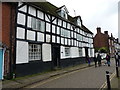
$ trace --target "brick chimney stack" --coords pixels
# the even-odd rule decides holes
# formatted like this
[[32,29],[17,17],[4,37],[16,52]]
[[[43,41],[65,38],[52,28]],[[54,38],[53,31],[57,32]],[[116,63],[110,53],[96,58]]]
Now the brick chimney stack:
[[97,27],[97,33],[101,33],[101,28],[99,27]]
[[105,32],[103,33],[108,35],[108,31],[103,31]]

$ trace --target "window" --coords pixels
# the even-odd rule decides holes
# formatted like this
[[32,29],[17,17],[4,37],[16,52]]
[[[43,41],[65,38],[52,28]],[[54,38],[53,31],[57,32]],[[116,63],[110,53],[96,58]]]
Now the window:
[[61,34],[62,36],[70,38],[70,31],[66,30],[62,28],[61,29]]
[[45,23],[43,21],[33,18],[32,17],[31,24],[32,29],[36,30],[40,30],[40,31],[44,32],[45,28]]
[[93,56],[93,49],[90,49],[90,55]]
[[77,34],[77,40],[82,41],[82,36],[79,34]]
[[82,57],[82,48],[79,48],[79,56]]
[[78,24],[81,28],[81,21],[79,17],[77,20],[77,26]]
[[65,56],[70,56],[70,48],[69,47],[65,47]]
[[29,44],[29,60],[32,61],[37,60],[41,60],[41,45],[35,44]]

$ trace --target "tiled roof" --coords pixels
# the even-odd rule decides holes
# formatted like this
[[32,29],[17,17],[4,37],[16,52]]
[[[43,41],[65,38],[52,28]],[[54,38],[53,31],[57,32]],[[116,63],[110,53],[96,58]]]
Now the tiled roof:
[[[75,21],[78,16],[74,17],[73,17],[69,15],[68,16],[68,20],[63,18],[58,15],[57,11],[60,7],[61,8],[60,6],[59,8],[52,4],[48,2],[27,2],[27,3],[36,7],[37,7],[43,11],[48,13],[63,20],[64,20],[73,24],[76,26],[78,26],[74,23]],[[81,26],[83,27],[79,27],[82,29],[86,32],[93,34],[92,32],[83,25]],[[62,5],[62,7],[63,7],[63,6]]]

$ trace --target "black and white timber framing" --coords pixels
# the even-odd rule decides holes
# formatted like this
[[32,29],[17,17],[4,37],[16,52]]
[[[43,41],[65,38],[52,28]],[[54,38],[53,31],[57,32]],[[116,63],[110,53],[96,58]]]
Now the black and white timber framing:
[[[27,2],[25,3],[19,3],[18,6],[17,18],[16,35],[16,67],[15,72],[17,76],[21,76],[31,74],[42,72],[42,71],[47,70],[53,69],[55,67],[65,67],[73,64],[77,64],[85,62],[85,57],[89,55],[90,58],[94,57],[93,38],[93,33],[86,28],[82,23],[81,17],[79,16],[74,18],[68,15],[67,7],[63,6],[59,8],[58,8],[48,2],[45,2],[41,4],[41,2],[36,3],[30,2],[32,3]],[[52,10],[57,10],[53,12],[46,10]],[[62,13],[65,15],[62,15],[61,11],[65,11]],[[48,7],[44,6],[47,5]]]

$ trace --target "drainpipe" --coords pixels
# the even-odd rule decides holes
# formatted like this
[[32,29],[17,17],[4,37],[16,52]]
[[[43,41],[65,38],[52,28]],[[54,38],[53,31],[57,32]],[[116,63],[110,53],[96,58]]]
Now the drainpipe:
[[[15,63],[16,62],[15,59],[16,59],[16,56],[15,53],[16,53],[16,40],[15,39],[16,39],[16,34],[15,31],[16,31],[16,18],[17,16],[16,16],[17,14],[16,14],[16,11],[17,11],[17,4],[16,3],[15,4],[13,3],[11,4],[11,12],[10,15],[12,16],[10,17],[10,57],[9,58],[10,58],[10,62],[9,65],[10,65],[10,68],[9,68],[9,76],[8,76],[8,79],[12,79],[13,78],[13,74],[15,72],[15,64],[17,64]],[[15,14],[13,13],[14,8],[15,8]],[[15,23],[14,25],[15,25],[13,28],[13,23]],[[15,28],[14,32],[13,32],[13,29]],[[15,21],[14,18],[15,18]],[[16,8],[15,7],[16,7]],[[14,15],[14,16],[13,16]],[[13,22],[14,21],[14,22]],[[15,45],[14,45],[15,44]]]

